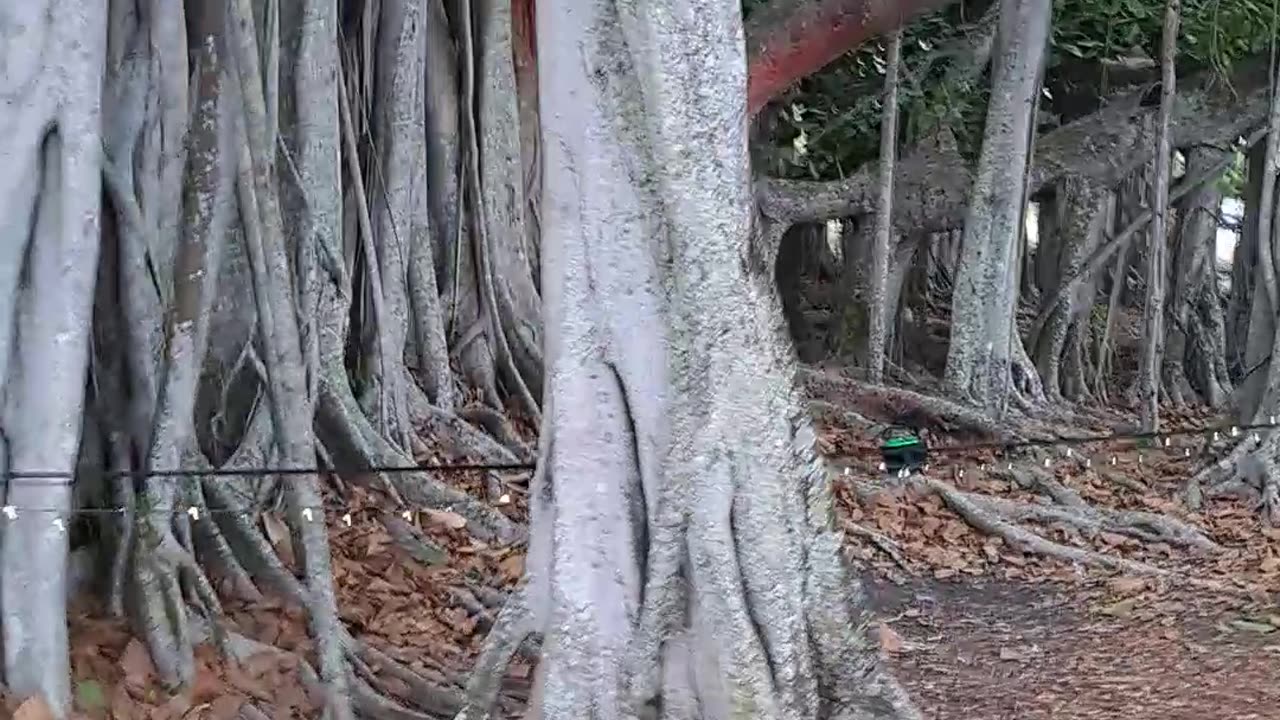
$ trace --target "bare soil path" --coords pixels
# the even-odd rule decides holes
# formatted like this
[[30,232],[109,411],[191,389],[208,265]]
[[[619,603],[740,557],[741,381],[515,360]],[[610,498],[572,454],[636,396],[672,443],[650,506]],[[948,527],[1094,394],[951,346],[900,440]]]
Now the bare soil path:
[[1112,602],[1108,589],[966,578],[963,582],[914,580],[900,586],[872,580],[867,585],[889,630],[881,639],[890,659],[929,717],[935,720],[1073,720],[1122,718],[1172,720],[1273,720],[1280,717],[1280,630],[1265,621],[1266,613],[1194,596],[1140,593]]

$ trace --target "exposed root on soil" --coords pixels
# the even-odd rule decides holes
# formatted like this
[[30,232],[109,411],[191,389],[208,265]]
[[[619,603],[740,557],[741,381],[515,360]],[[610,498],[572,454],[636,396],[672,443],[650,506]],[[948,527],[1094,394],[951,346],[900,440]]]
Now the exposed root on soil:
[[1025,488],[1037,491],[1051,498],[1057,505],[1036,505],[991,498],[973,497],[989,501],[991,505],[1018,521],[1027,520],[1064,523],[1092,533],[1107,532],[1133,537],[1148,542],[1159,542],[1211,552],[1223,549],[1196,527],[1167,515],[1142,511],[1101,508],[1092,505],[1075,491],[1060,483],[1048,473],[1037,468],[1018,469],[1010,473],[1016,482]]
[[[285,658],[297,668],[314,701],[323,705],[325,685],[307,662],[283,650],[224,629],[221,624],[222,607],[206,568],[236,597],[260,600],[268,591],[312,613],[313,594],[284,561],[256,521],[269,494],[258,488],[237,488],[220,478],[208,478],[181,488],[172,484],[157,486],[147,502],[164,506],[136,516],[127,605],[149,648],[159,675],[173,689],[190,683],[194,677],[193,647],[210,640],[229,658],[238,661],[266,652]],[[433,718],[454,716],[463,706],[462,690],[428,680],[340,628],[338,638],[353,706],[360,716],[379,718]],[[392,535],[424,563],[439,564],[448,556],[390,512],[382,518]],[[194,467],[209,468],[193,451],[187,454]],[[323,524],[323,515],[310,519],[315,524]],[[394,694],[411,707],[389,699]],[[294,512],[290,524],[299,522]]]
[[951,430],[960,430],[991,437],[1004,442],[1013,442],[1023,439],[1005,425],[998,423],[979,411],[956,402],[906,389],[865,383],[828,372],[802,367],[798,373],[810,397],[822,397],[835,393],[822,390],[843,390],[858,397],[863,403],[869,400],[882,404],[884,410],[895,415],[914,415],[926,425],[936,425]]
[[525,587],[520,587],[512,592],[485,640],[467,685],[465,706],[455,715],[455,720],[483,720],[488,717],[499,696],[502,678],[512,658],[517,652],[524,640],[535,630],[533,615],[528,606]]
[[[1073,504],[1037,505],[995,498],[959,490],[948,483],[922,475],[913,478],[920,486],[937,495],[961,518],[980,531],[1001,539],[1018,550],[1088,566],[1110,569],[1130,574],[1174,579],[1188,586],[1212,592],[1233,595],[1252,595],[1254,590],[1202,578],[1143,562],[1054,542],[1018,524],[1025,521],[1063,523],[1091,532],[1111,532],[1207,550],[1218,547],[1197,530],[1175,519],[1147,513],[1135,513],[1077,506]],[[1063,487],[1070,494],[1066,497],[1079,497]]]
[[1263,435],[1254,433],[1240,442],[1223,457],[1188,480],[1183,496],[1189,508],[1199,509],[1205,499],[1229,496],[1240,496],[1256,501],[1261,514],[1272,527],[1280,527],[1280,464],[1276,461],[1280,456],[1280,433],[1271,431]]

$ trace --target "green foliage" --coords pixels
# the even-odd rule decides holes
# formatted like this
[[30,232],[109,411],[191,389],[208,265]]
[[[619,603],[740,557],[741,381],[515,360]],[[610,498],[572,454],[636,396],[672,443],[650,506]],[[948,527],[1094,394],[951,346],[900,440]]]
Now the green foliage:
[[1242,152],[1237,150],[1231,166],[1217,181],[1219,189],[1225,197],[1239,198],[1244,196],[1245,181],[1246,157]]
[[95,680],[87,679],[78,681],[75,686],[75,705],[80,711],[91,713],[97,713],[110,708],[102,685]]
[[[775,138],[782,165],[773,172],[792,177],[824,178],[839,177],[878,156],[887,45],[881,39],[864,45],[828,69],[802,81],[793,101],[783,109]],[[910,146],[942,125],[951,128],[963,153],[978,151],[987,95],[986,81],[980,76],[974,81],[946,77],[955,62],[965,62],[965,58],[949,58],[941,48],[958,37],[953,18],[936,14],[912,24],[904,31],[898,99],[902,124],[900,132],[903,146]]]
[[[841,177],[878,157],[886,44],[880,38],[853,51],[822,72],[801,82],[782,107],[771,141],[769,173],[787,177],[821,179]],[[969,81],[947,72],[964,59],[941,52],[960,38],[960,26],[973,23],[986,4],[972,0],[918,20],[904,30],[900,99],[902,147],[909,147],[941,127],[950,128],[963,155],[974,158],[980,148],[988,91],[985,74]],[[1127,59],[1136,47],[1152,59],[1157,59],[1165,0],[1055,0],[1049,74],[1069,60],[1077,65]],[[1270,0],[1184,0],[1178,53],[1180,73],[1212,68],[1224,74],[1240,59],[1265,50],[1273,25]],[[748,10],[766,0],[744,0]],[[1054,112],[1051,98],[1045,109]]]
[[[1158,59],[1165,0],[1056,0],[1053,39],[1055,61],[1068,57],[1090,61],[1114,60],[1128,56],[1133,48],[1141,49],[1149,58]],[[1214,68],[1225,74],[1237,60],[1266,48],[1273,21],[1272,4],[1264,0],[1183,0],[1178,46],[1178,62],[1182,69]]]

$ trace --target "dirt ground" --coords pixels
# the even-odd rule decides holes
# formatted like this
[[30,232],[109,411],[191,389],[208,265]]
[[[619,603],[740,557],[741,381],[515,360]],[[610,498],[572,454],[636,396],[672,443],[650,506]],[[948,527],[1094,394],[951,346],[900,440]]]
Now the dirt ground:
[[896,670],[927,715],[934,720],[1084,720],[1122,718],[1174,720],[1260,720],[1280,718],[1280,632],[1230,605],[1202,599],[1144,598],[1156,612],[1139,617],[1143,599],[1138,596],[1127,607],[1099,602],[1100,593],[1085,588],[969,579],[964,581],[912,580],[901,587],[877,581],[868,584],[892,639],[882,642]]

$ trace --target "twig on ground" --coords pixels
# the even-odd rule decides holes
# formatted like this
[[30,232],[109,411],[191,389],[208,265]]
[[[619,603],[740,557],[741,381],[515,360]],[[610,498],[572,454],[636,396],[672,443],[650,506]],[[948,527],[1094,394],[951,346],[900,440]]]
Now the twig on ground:
[[909,569],[900,549],[894,541],[882,534],[852,521],[846,520],[843,524],[844,531],[868,539],[879,549],[892,559],[903,571]]

